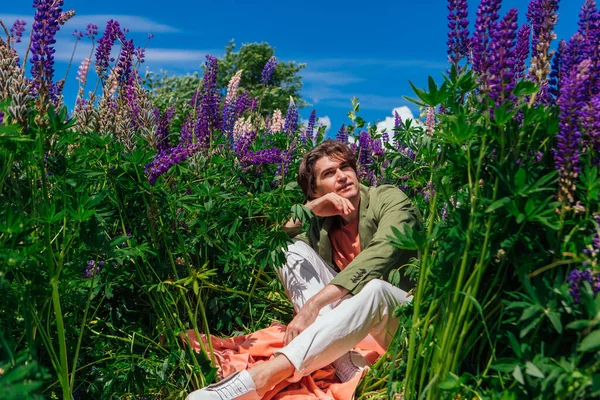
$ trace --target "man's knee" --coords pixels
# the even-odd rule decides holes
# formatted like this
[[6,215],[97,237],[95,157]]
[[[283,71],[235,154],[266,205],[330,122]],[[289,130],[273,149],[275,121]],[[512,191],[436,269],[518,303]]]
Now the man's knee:
[[383,295],[389,288],[390,283],[380,279],[373,279],[367,283],[363,288],[360,293],[364,296],[379,298],[381,298]]
[[292,239],[292,243],[288,243],[287,248],[288,250],[284,249],[285,254],[288,259],[291,257],[297,259],[299,255],[301,258],[308,258],[312,249],[312,248],[303,241],[299,239]]

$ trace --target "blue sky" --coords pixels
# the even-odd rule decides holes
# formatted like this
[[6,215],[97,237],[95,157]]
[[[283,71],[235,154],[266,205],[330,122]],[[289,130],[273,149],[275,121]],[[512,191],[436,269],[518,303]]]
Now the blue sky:
[[[405,106],[402,112],[418,114],[418,108],[402,98],[406,95],[413,96],[408,80],[423,88],[429,75],[441,81],[441,74],[446,68],[447,0],[362,1],[348,0],[263,1],[257,2],[230,0],[207,2],[181,0],[163,4],[137,0],[107,0],[95,2],[79,0],[65,0],[64,10],[74,9],[77,15],[63,27],[57,38],[57,79],[63,77],[73,49],[74,39],[71,35],[74,29],[83,30],[89,22],[96,23],[102,31],[108,19],[115,19],[130,30],[129,36],[139,45],[145,44],[148,33],[155,34],[147,47],[146,62],[141,68],[157,72],[165,69],[171,74],[184,74],[199,70],[206,54],[221,56],[228,41],[233,38],[239,44],[264,41],[275,47],[277,56],[280,60],[307,63],[302,73],[304,85],[303,96],[312,106],[301,110],[301,117],[306,118],[314,107],[322,122],[331,124],[332,133],[346,122],[351,98],[356,95],[360,98],[362,118],[371,122],[386,121],[390,124],[394,109]],[[567,39],[576,31],[579,10],[585,0],[561,0],[559,23],[555,29],[559,39]],[[32,0],[17,0],[3,4],[0,17],[8,27],[16,19],[26,19],[30,28],[33,15]],[[75,77],[78,64],[89,52],[91,44],[85,39],[78,47],[65,90],[65,102],[72,105],[77,88]],[[526,21],[527,0],[503,0],[502,15],[510,8],[519,8],[519,24]],[[469,0],[470,20],[474,21],[479,1]]]

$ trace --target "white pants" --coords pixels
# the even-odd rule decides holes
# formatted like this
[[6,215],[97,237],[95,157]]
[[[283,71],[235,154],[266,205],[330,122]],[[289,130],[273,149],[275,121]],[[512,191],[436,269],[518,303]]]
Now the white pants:
[[[275,353],[285,355],[294,366],[296,371],[291,381],[295,381],[333,362],[351,349],[369,334],[384,348],[388,346],[400,322],[391,314],[398,305],[408,302],[407,293],[385,281],[377,279],[371,281],[355,296],[350,295],[321,309],[315,322],[303,331],[286,346]],[[293,305],[295,312],[299,311],[309,299],[330,283],[337,273],[307,244],[296,239],[288,247],[286,265],[276,270]]]

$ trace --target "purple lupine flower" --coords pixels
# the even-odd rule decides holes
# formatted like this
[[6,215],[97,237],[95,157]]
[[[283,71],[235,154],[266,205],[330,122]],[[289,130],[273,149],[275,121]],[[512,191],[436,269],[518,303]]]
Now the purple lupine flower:
[[256,110],[258,106],[259,98],[257,97],[250,97],[248,101],[248,110],[253,111],[255,111]]
[[582,126],[585,133],[585,142],[590,145],[595,151],[595,157],[593,161],[596,166],[600,161],[597,156],[600,151],[600,94],[595,94],[592,98],[587,106],[585,107],[582,119]]
[[442,207],[440,218],[442,220],[447,220],[448,218],[448,203],[444,202],[443,206]]
[[76,40],[78,40],[82,39],[84,35],[83,32],[76,30],[74,30],[72,34],[72,36],[76,38]]
[[317,110],[313,109],[309,117],[308,123],[307,124],[307,128],[304,135],[302,137],[302,144],[305,146],[310,139],[311,144],[313,139],[314,128],[316,120],[316,111]]
[[0,111],[0,124],[1,126],[4,122],[4,117],[5,113],[2,111]]
[[129,123],[132,128],[138,128],[142,126],[140,119],[141,110],[138,102],[137,87],[139,84],[135,76],[135,74],[131,74],[125,82],[123,86],[122,94],[125,101],[125,103],[130,111],[129,119]]
[[499,18],[499,12],[501,0],[482,0],[478,8],[475,26],[475,31],[472,38],[473,69],[479,76],[480,81],[485,84],[484,89],[487,89],[487,85],[488,71],[492,63],[490,59],[493,55],[490,50],[492,36]]
[[550,57],[552,53],[550,50],[550,45],[552,41],[556,36],[553,30],[558,20],[558,0],[532,0],[528,7],[527,18],[531,26],[532,32],[532,50],[530,76],[539,84],[545,83],[547,73],[549,72],[549,67]]
[[234,143],[234,149],[239,158],[244,158],[251,145],[254,141],[258,133],[254,130],[249,132],[243,132],[238,140]]
[[336,135],[336,140],[337,140],[343,143],[348,143],[348,132],[344,124],[343,123]]
[[398,137],[398,132],[401,128],[402,123],[402,119],[396,110],[395,112],[394,110],[394,129],[393,127],[394,132],[395,144],[397,148],[400,148],[401,144],[401,143]]
[[592,287],[594,297],[600,290],[600,278],[597,273],[594,273],[588,268],[582,271],[576,269],[571,271],[568,278],[569,288],[569,292],[573,299],[576,304],[580,304],[581,300],[581,287],[584,281],[587,281]]
[[449,28],[447,44],[449,50],[447,50],[449,62],[455,66],[458,67],[459,62],[464,58],[469,56],[469,43],[468,16],[467,0],[448,0],[448,28]]
[[22,36],[24,32],[26,24],[26,21],[22,20],[16,20],[10,29],[10,36],[14,41],[16,43],[20,43],[21,41]]
[[36,9],[32,28],[31,51],[31,74],[33,78],[33,86],[36,91],[43,85],[47,88],[50,99],[55,102],[58,97],[57,89],[53,83],[54,69],[54,56],[55,50],[53,46],[55,42],[55,36],[60,28],[59,21],[58,21],[62,11],[63,0],[34,0],[34,8]]
[[93,259],[88,262],[86,267],[83,272],[83,277],[87,279],[94,277],[94,275],[98,275],[101,270],[101,268],[105,263],[104,261],[100,261],[96,264],[96,260]]
[[506,101],[514,86],[514,71],[515,41],[517,34],[517,19],[518,9],[511,9],[492,32],[492,42],[490,46],[490,59],[491,64],[488,71],[489,75],[488,85],[490,90],[489,95],[495,101],[496,105],[500,105]]
[[549,77],[549,90],[551,94],[555,98],[559,97],[560,89],[560,82],[562,81],[564,73],[563,63],[563,59],[567,46],[566,40],[561,40],[559,43],[558,48],[553,58],[551,71]]
[[559,80],[559,85],[562,86],[563,80],[567,78],[573,70],[576,70],[578,65],[585,59],[584,54],[586,54],[582,51],[585,41],[584,37],[579,33],[575,33],[570,39],[567,43],[566,47],[562,53],[561,62],[562,78],[560,82]]
[[140,64],[144,63],[145,61],[145,48],[144,48],[137,46],[134,51],[133,53],[134,55],[137,59]]
[[229,140],[231,143],[233,140],[233,130],[235,122],[237,116],[235,102],[226,102],[223,107],[223,116],[222,129],[223,133]]
[[[556,22],[553,19],[558,10],[558,0],[532,0],[528,7],[527,18],[532,28],[533,35],[532,38],[532,57],[538,52],[538,45],[541,41],[548,40],[548,36],[550,36],[553,26]],[[553,24],[550,28],[548,24]]]
[[598,81],[598,76],[600,73],[600,62],[599,58],[600,48],[600,13],[597,8],[595,0],[587,0],[582,8],[580,13],[579,28],[578,32],[583,38],[582,48],[578,51],[581,53],[581,59],[589,58],[592,61],[590,69],[590,86],[589,84],[590,97],[600,92],[600,85]]
[[523,24],[519,29],[517,36],[517,41],[516,48],[514,54],[514,81],[517,82],[524,78],[525,74],[525,63],[529,55],[530,38],[531,34],[531,27],[527,24]]
[[249,92],[245,89],[238,97],[235,103],[236,117],[236,118],[242,115],[248,108],[249,96]]
[[540,163],[542,161],[544,154],[545,153],[541,151],[537,151],[536,153],[535,151],[535,155],[534,159],[536,163]]
[[[278,166],[277,171],[277,175],[282,176],[287,176],[290,164],[293,157],[294,153],[297,143],[297,138],[294,138],[291,143],[288,149],[281,152],[281,162]],[[283,174],[282,171],[282,165],[283,167]]]
[[376,184],[376,180],[375,176],[373,172],[370,168],[373,162],[373,141],[369,132],[364,130],[360,132],[358,142],[359,146],[358,151],[359,151],[358,162],[358,178],[367,181],[370,186]]
[[381,136],[383,143],[389,143],[389,135],[386,129],[382,132],[382,136]]
[[192,142],[194,127],[193,117],[193,113],[189,113],[185,118],[183,122],[181,127],[180,138],[180,144],[184,146],[190,145]]
[[135,48],[132,40],[123,40],[120,54],[119,59],[116,65],[115,69],[115,73],[117,78],[119,82],[123,83],[128,81],[132,71],[133,55]]
[[125,39],[118,22],[113,20],[108,20],[104,34],[98,41],[98,46],[96,50],[96,70],[98,75],[101,79],[106,78],[110,62],[115,61],[110,58],[111,51],[116,39]]
[[98,26],[94,24],[91,23],[87,25],[86,30],[86,37],[87,37],[92,40],[94,39],[94,38],[98,33]]
[[586,104],[587,96],[586,86],[589,76],[590,60],[585,60],[578,65],[577,69],[570,72],[569,76],[565,79],[561,89],[561,93],[557,101],[559,108],[559,131],[557,135],[557,147],[555,151],[555,166],[559,173],[559,188],[558,199],[563,202],[574,203],[575,181],[580,171],[579,163],[582,139],[579,124]]
[[273,73],[277,64],[277,60],[275,56],[271,56],[265,65],[262,72],[260,80],[260,83],[263,83],[264,85],[268,85],[271,79]]
[[382,143],[381,138],[377,138],[372,141],[372,154],[379,157],[384,155],[384,149]]
[[371,164],[372,160],[371,154],[372,148],[372,140],[371,136],[368,131],[362,130],[359,135],[359,149],[360,153],[359,155],[358,162],[360,165],[367,166]]
[[293,99],[290,98],[290,102],[287,113],[284,125],[284,131],[291,137],[297,129],[298,123],[298,112]]
[[[594,236],[591,244],[586,247],[582,252],[592,258],[594,263],[597,263],[597,259],[600,252],[600,237],[598,233],[597,229],[594,229]],[[600,223],[600,215],[595,215],[594,219],[596,223]]]
[[149,183],[153,186],[158,178],[169,170],[173,165],[181,163],[197,152],[200,144],[196,143],[185,146],[180,144],[167,150],[167,151],[158,154],[153,161],[146,166],[145,173],[147,174]]
[[199,142],[201,148],[207,148],[209,144],[212,130],[221,128],[221,123],[219,111],[221,96],[217,87],[218,60],[215,57],[207,55],[206,58],[205,70],[202,82],[200,93],[202,97],[198,105],[196,99],[197,117],[194,128],[195,139]]
[[157,126],[156,137],[156,148],[158,152],[166,152],[170,147],[168,138],[171,121],[174,115],[176,107],[172,106],[167,109],[165,113],[161,113],[159,109],[155,107],[154,114],[155,118],[155,122]]
[[435,189],[431,180],[429,181],[428,181],[426,186],[422,191],[422,192],[424,195],[424,201],[429,202],[430,198],[434,196],[435,192]]
[[240,161],[244,166],[255,165],[274,164],[278,164],[283,162],[282,157],[282,151],[277,148],[269,148],[271,149],[259,150],[255,152],[251,151],[246,151],[245,155]]
[[584,58],[592,57],[598,44],[600,29],[600,14],[597,9],[595,0],[586,0],[580,12],[578,25],[579,25],[578,33],[582,35],[586,44],[585,48],[583,49],[584,53]]

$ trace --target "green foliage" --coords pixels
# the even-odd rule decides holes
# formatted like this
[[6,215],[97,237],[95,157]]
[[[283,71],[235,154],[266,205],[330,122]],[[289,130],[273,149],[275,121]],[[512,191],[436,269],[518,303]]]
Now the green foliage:
[[261,108],[264,114],[280,108],[284,114],[288,107],[290,97],[294,99],[295,104],[299,108],[306,106],[306,102],[302,99],[301,92],[302,86],[301,71],[307,65],[293,61],[287,62],[279,60],[274,71],[270,82],[266,89],[260,81],[263,69],[270,57],[274,55],[275,49],[267,43],[253,43],[243,44],[236,53],[235,44],[232,39],[225,49],[225,55],[219,61],[218,86],[225,89],[231,78],[237,71],[243,70],[240,87],[249,91],[252,96],[257,97],[263,96],[261,102]]
[[[302,99],[301,92],[302,86],[301,71],[306,65],[293,62],[278,61],[270,82],[266,88],[260,81],[261,76],[264,66],[275,51],[268,43],[255,43],[243,44],[239,50],[235,51],[235,44],[233,40],[225,47],[225,55],[218,59],[219,65],[219,70],[217,78],[217,87],[222,93],[226,91],[228,83],[238,70],[243,70],[238,91],[248,90],[250,95],[261,99],[261,110],[264,115],[270,113],[276,109],[280,109],[285,114],[289,104],[289,99],[293,98],[298,109],[306,106],[306,102]],[[153,103],[163,111],[172,105],[175,106],[176,116],[173,126],[173,131],[178,132],[184,117],[191,108],[189,104],[193,94],[201,85],[201,77],[197,72],[183,76],[170,76],[166,70],[159,73],[149,73],[144,80],[151,92]]]

